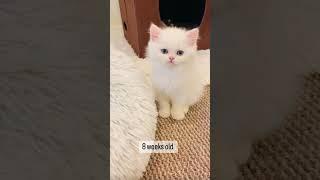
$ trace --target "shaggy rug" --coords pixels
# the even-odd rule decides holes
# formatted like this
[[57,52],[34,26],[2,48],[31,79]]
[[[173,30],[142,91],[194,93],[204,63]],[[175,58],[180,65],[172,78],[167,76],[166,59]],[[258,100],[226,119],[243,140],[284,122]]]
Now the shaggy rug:
[[320,73],[312,73],[305,78],[304,91],[297,102],[297,107],[296,111],[292,113],[282,127],[272,133],[267,137],[256,142],[253,146],[253,150],[249,159],[241,168],[241,179],[319,179],[320,175],[320,158],[319,154],[320,150]]
[[150,154],[140,153],[138,147],[138,142],[141,141],[154,140],[155,134],[157,112],[151,87],[147,82],[142,72],[140,72],[133,60],[129,56],[114,48],[111,44],[110,57],[110,137],[110,176],[112,180],[119,179],[139,179],[142,175],[149,160]]

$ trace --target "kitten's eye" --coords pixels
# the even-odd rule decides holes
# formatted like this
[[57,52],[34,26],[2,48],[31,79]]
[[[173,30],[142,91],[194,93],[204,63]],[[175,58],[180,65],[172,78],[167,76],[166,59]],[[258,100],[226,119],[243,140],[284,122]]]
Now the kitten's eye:
[[176,53],[177,55],[182,56],[184,53],[184,51],[180,50],[179,49]]
[[168,50],[166,49],[161,49],[161,51],[163,54],[167,54],[168,52]]

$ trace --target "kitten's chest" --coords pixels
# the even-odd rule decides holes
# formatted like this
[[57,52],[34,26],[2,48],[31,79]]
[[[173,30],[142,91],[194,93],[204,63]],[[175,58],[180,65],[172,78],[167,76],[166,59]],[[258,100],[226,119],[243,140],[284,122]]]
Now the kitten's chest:
[[157,67],[159,68],[154,68],[152,75],[152,80],[155,87],[156,88],[165,92],[169,94],[172,92],[180,91],[178,90],[182,88],[184,88],[183,87],[187,80],[185,76],[184,76],[182,72],[176,71],[169,69],[163,68]]

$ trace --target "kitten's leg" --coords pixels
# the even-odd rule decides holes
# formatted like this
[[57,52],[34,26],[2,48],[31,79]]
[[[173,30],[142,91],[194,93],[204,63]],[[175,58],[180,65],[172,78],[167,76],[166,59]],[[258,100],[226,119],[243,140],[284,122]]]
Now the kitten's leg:
[[159,106],[159,110],[158,115],[163,118],[168,118],[170,115],[170,103],[169,98],[165,95],[161,93],[157,93],[157,99]]
[[174,101],[172,103],[171,114],[172,118],[176,120],[183,120],[185,117],[185,105],[182,105]]

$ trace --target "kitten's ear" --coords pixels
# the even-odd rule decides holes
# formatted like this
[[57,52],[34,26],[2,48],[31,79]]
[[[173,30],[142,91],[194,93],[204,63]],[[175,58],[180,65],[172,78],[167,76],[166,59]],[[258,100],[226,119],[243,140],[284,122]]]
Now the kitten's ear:
[[152,22],[149,30],[150,35],[150,39],[153,41],[155,41],[159,38],[161,30],[161,28],[160,28],[154,24]]
[[189,44],[193,46],[194,44],[195,46],[199,38],[199,29],[197,28],[193,28],[195,29],[192,29],[188,31],[187,32],[187,37]]

